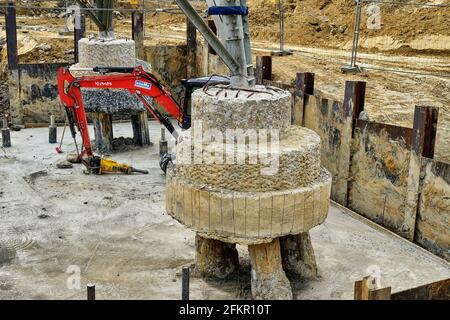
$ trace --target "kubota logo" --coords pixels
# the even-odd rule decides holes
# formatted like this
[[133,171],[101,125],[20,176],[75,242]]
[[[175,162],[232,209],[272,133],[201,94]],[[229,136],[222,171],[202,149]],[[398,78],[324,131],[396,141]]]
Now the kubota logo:
[[108,86],[112,86],[112,82],[107,82],[109,81],[105,82],[101,81],[96,81],[95,84],[97,86],[103,86],[107,87]]

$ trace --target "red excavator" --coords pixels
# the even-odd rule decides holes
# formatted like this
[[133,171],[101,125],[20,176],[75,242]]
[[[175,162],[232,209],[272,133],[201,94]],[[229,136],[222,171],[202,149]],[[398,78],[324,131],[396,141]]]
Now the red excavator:
[[[78,161],[85,165],[89,173],[100,174],[104,172],[119,172],[130,173],[134,172],[149,173],[142,170],[138,170],[128,165],[115,162],[110,159],[94,155],[91,147],[88,129],[88,125],[81,92],[81,88],[100,89],[127,89],[131,94],[135,94],[152,115],[177,139],[178,133],[168,118],[150,104],[146,97],[151,97],[161,105],[178,123],[181,128],[186,129],[190,128],[190,118],[187,114],[187,110],[183,110],[153,74],[144,71],[142,67],[138,66],[133,68],[121,67],[113,67],[77,68],[72,70],[87,72],[98,72],[99,76],[88,76],[74,77],[66,67],[59,68],[58,79],[59,95],[66,111],[71,133],[76,143],[76,126],[82,137],[82,148],[80,152],[77,145]],[[164,172],[171,155],[165,155],[159,163]],[[115,73],[110,75],[107,73]]]

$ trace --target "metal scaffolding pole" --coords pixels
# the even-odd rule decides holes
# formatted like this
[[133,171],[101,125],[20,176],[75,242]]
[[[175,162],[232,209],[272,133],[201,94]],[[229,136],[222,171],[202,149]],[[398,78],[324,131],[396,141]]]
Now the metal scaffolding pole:
[[355,0],[356,2],[354,30],[353,33],[353,40],[351,57],[350,64],[342,67],[341,70],[346,73],[355,73],[360,71],[360,69],[357,65],[356,63],[357,57],[357,52],[359,43],[360,31],[362,11],[362,9],[363,3],[362,5],[363,0]]
[[279,50],[273,50],[271,51],[271,55],[279,56],[288,55],[292,55],[293,51],[289,49],[285,49],[284,44],[285,24],[285,22],[284,0],[278,0],[279,18],[279,26],[280,42],[280,46]]

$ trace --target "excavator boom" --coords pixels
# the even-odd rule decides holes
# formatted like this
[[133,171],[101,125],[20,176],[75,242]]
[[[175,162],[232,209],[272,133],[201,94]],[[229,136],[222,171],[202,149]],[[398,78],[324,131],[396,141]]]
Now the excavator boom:
[[[186,129],[190,127],[190,118],[183,114],[182,109],[167,90],[164,88],[154,75],[143,70],[141,66],[133,68],[124,68],[118,67],[104,68],[100,67],[90,68],[78,68],[72,70],[81,71],[98,72],[99,76],[88,76],[74,77],[70,72],[68,68],[60,67],[58,75],[58,88],[61,101],[65,107],[67,112],[72,134],[75,137],[75,124],[82,137],[83,147],[80,157],[93,155],[87,127],[87,120],[81,92],[81,88],[98,89],[127,89],[131,94],[135,94],[147,109],[161,124],[165,126],[172,135],[177,139],[178,134],[174,127],[168,118],[162,114],[147,101],[145,97],[151,97],[169,113],[174,118],[175,118],[182,128]],[[108,73],[115,73],[110,75],[105,75]]]

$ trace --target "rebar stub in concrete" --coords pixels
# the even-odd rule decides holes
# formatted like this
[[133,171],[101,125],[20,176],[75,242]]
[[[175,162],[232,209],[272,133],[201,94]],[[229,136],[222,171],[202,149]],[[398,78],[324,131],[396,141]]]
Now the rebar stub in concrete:
[[203,130],[215,129],[225,133],[227,129],[282,129],[291,126],[291,94],[287,91],[276,88],[261,86],[254,86],[252,91],[214,87],[203,90],[196,90],[192,95],[192,119],[201,122]]
[[238,243],[246,245],[267,243],[278,237],[303,233],[324,222],[328,214],[329,200],[331,189],[331,174],[322,167],[320,176],[311,186],[281,191],[259,192],[239,192],[215,188],[204,184],[196,183],[179,176],[173,175],[173,169],[169,169],[166,180],[166,211],[174,218],[204,237],[230,243]]
[[[231,138],[223,136],[223,140],[210,143],[203,141],[201,151],[197,152],[195,148],[199,147],[195,140],[195,126],[189,131],[183,132],[178,141],[175,163],[174,175],[182,177],[197,183],[232,191],[249,192],[262,192],[293,189],[313,185],[320,174],[320,137],[313,131],[303,127],[291,126],[280,132],[280,136],[276,138],[278,147],[273,149],[267,142],[271,139],[257,141],[256,136],[252,144],[245,142],[243,134],[237,139],[241,139],[241,145],[230,144],[232,148],[227,148],[226,139]],[[267,149],[267,154],[262,153],[262,149]],[[240,163],[235,159],[244,159]]]

